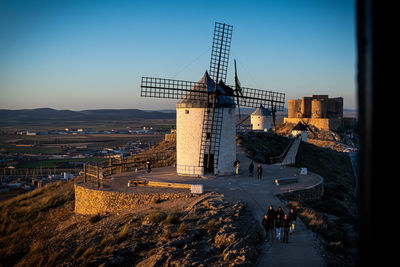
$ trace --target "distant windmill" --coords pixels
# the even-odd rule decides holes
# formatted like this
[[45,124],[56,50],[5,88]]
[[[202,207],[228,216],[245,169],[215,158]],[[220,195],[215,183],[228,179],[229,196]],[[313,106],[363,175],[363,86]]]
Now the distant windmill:
[[285,94],[270,91],[241,87],[238,79],[235,60],[235,86],[229,86],[225,84],[229,58],[230,46],[233,26],[216,22],[214,30],[211,58],[209,73],[206,71],[202,78],[197,82],[185,81],[160,78],[142,77],[141,84],[141,97],[180,99],[176,106],[177,122],[177,174],[182,175],[200,176],[209,173],[220,175],[233,174],[233,164],[236,159],[236,129],[235,125],[236,117],[235,108],[240,106],[257,108],[261,105],[271,109],[273,116],[276,111],[283,111]]

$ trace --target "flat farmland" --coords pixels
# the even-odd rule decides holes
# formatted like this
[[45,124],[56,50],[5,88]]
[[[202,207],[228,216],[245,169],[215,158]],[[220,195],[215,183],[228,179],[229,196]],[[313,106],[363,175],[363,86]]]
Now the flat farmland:
[[115,147],[122,146],[129,142],[136,142],[140,141],[143,143],[149,143],[153,144],[162,141],[166,133],[154,133],[152,134],[89,134],[69,135],[65,135],[21,136],[21,137],[14,135],[7,138],[3,138],[1,145],[2,152],[15,153],[46,153],[53,154],[60,153],[63,147],[85,147],[88,149],[97,149],[105,147]]

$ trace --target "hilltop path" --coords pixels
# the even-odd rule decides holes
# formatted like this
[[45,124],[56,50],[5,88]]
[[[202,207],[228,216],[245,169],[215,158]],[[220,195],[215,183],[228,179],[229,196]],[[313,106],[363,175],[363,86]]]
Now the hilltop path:
[[[150,174],[140,171],[136,173],[132,172],[113,175],[112,190],[124,191],[128,192],[133,189],[127,187],[127,180],[132,179],[146,179],[154,181],[173,182],[199,184],[203,184],[206,192],[216,191],[223,194],[228,201],[243,201],[251,210],[256,219],[256,223],[260,224],[263,216],[271,203],[276,210],[280,205],[286,214],[288,211],[284,203],[275,195],[282,192],[304,188],[319,183],[322,178],[320,176],[310,172],[306,175],[299,175],[300,169],[292,167],[284,167],[277,165],[270,165],[262,164],[263,170],[263,175],[262,180],[257,180],[257,165],[255,165],[253,177],[249,176],[248,168],[250,160],[239,144],[237,150],[237,158],[240,162],[240,171],[239,176],[234,175],[217,177],[213,176],[208,176],[204,178],[184,177],[176,175],[175,168],[171,167],[159,168],[153,170]],[[262,252],[259,257],[257,266],[324,266],[323,258],[320,255],[316,243],[315,234],[304,225],[298,217],[295,232],[289,236],[289,243],[285,244],[281,241],[275,240],[269,241],[265,241],[262,247]],[[278,187],[273,182],[275,178],[286,178],[296,176],[299,178],[299,182],[294,184],[282,185]]]

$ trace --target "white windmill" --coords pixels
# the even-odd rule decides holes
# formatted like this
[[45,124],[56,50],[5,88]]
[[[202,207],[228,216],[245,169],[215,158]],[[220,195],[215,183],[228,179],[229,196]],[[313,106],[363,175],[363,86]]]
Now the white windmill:
[[177,174],[181,175],[200,176],[209,173],[216,175],[223,175],[234,174],[233,164],[236,159],[236,116],[235,108],[240,106],[255,107],[262,105],[269,107],[274,107],[274,111],[283,110],[285,94],[250,88],[240,87],[239,81],[237,77],[235,63],[235,86],[229,86],[225,84],[233,26],[216,22],[215,24],[209,73],[206,71],[202,78],[197,82],[147,77],[142,77],[141,86],[141,97],[150,97],[180,99],[176,106],[177,122],[176,130],[177,134]]
[[261,105],[252,113],[251,114],[251,120],[252,130],[256,130],[267,131],[271,128],[271,112],[270,110],[265,108]]

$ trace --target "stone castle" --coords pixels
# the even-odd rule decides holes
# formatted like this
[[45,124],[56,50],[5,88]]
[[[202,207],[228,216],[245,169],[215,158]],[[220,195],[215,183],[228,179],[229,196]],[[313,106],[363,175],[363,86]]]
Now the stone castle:
[[339,128],[343,126],[343,97],[330,98],[326,95],[313,95],[300,99],[288,100],[288,117],[284,119],[284,123],[291,123],[296,124],[300,121],[307,124],[313,125],[318,128],[328,130],[334,130]]

